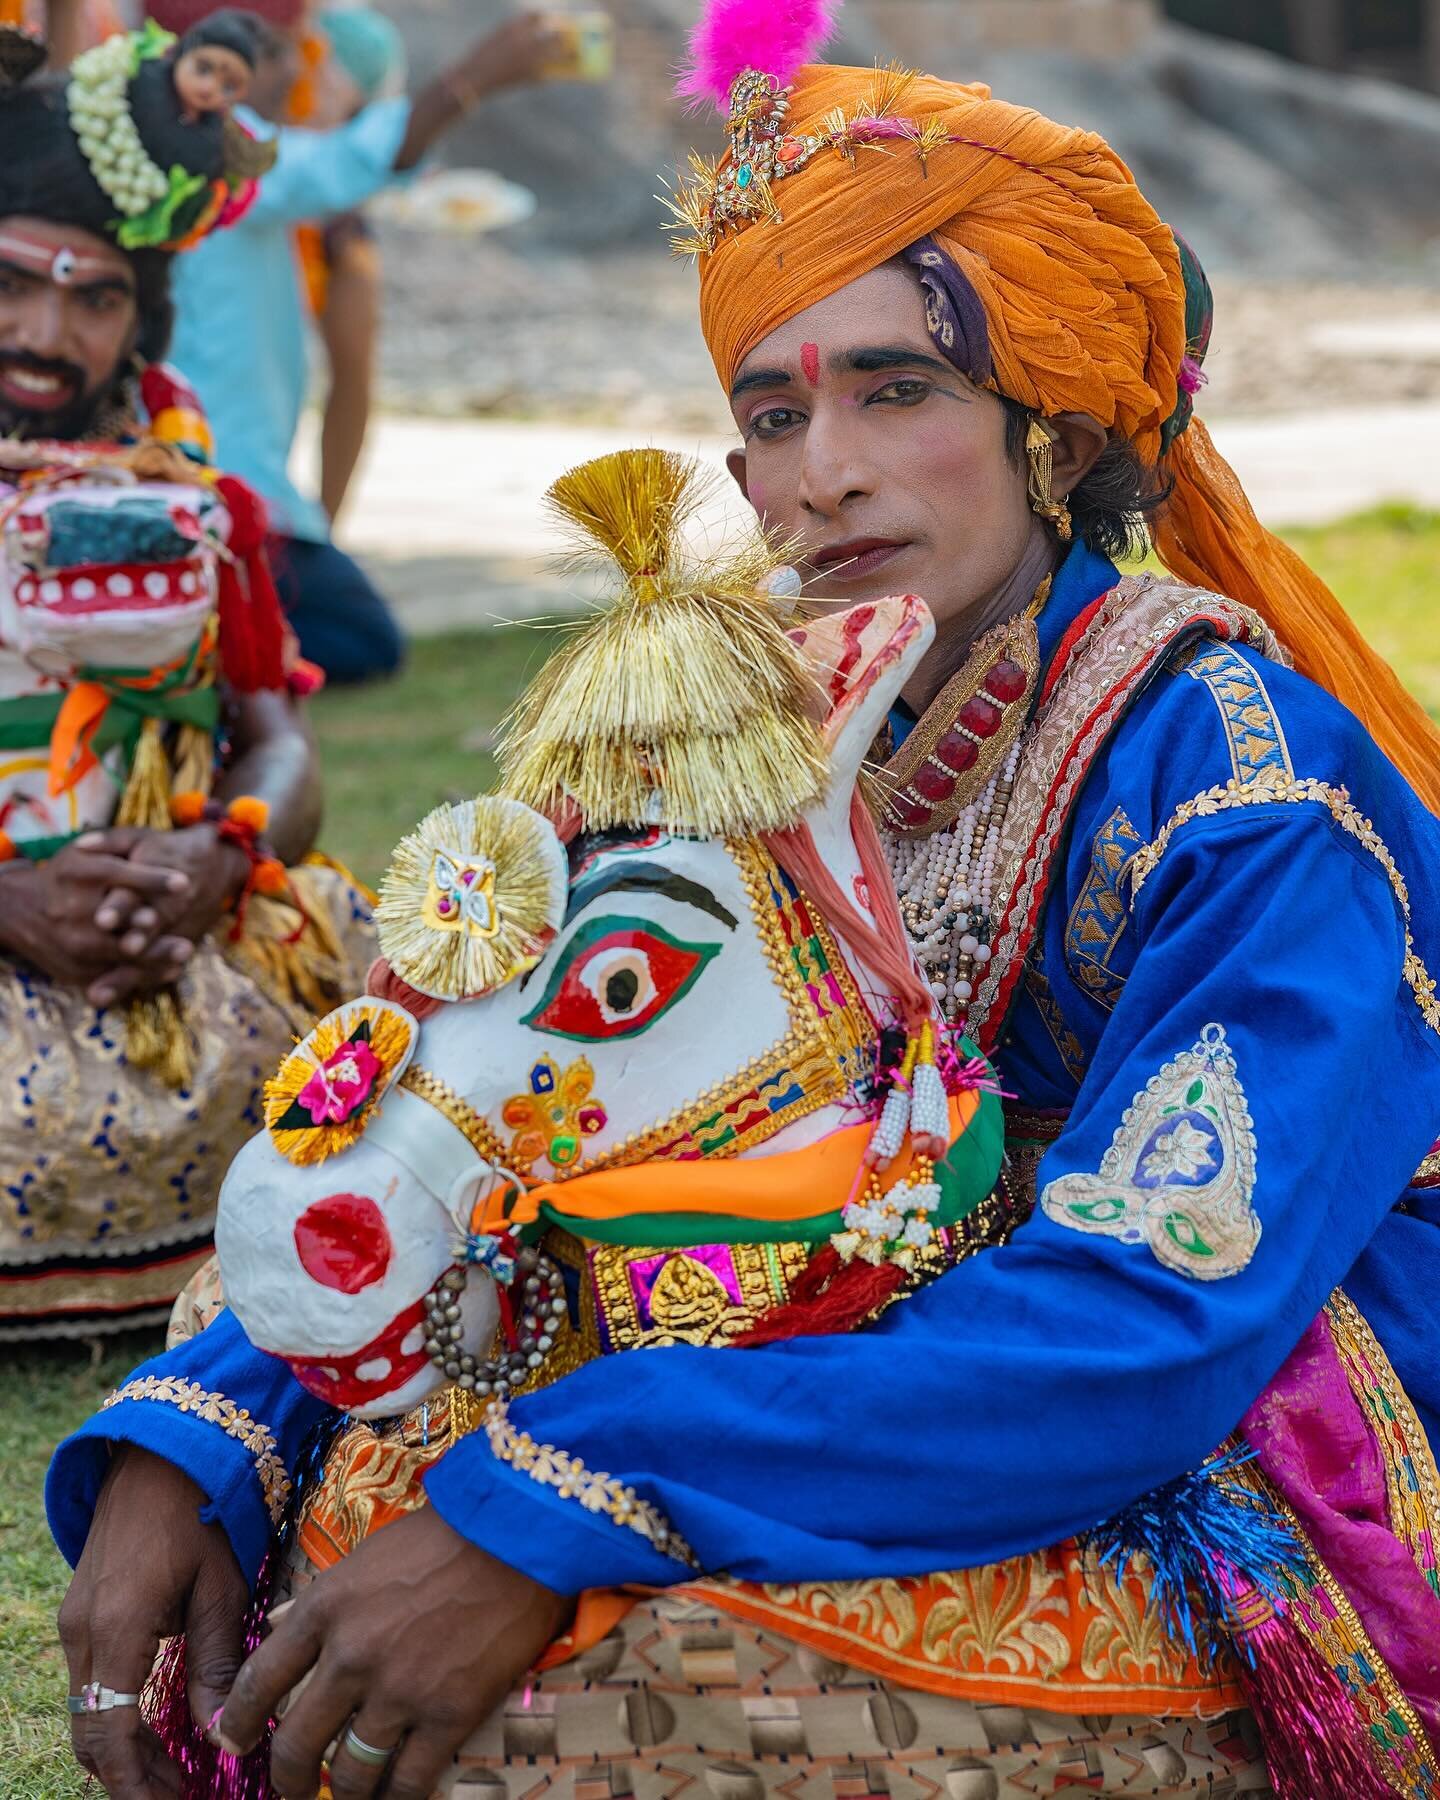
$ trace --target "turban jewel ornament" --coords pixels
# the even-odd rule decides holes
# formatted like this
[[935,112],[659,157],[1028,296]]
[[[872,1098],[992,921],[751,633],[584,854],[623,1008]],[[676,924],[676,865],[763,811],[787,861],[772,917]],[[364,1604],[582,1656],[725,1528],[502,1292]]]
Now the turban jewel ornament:
[[712,490],[713,478],[694,461],[659,450],[634,450],[600,458],[565,475],[548,493],[550,507],[578,536],[582,564],[599,553],[615,567],[622,585],[617,599],[554,653],[507,722],[500,754],[506,792],[547,813],[573,805],[589,829],[651,825],[702,836],[750,836],[787,828],[824,793],[829,765],[815,723],[820,699],[798,650],[785,634],[761,586],[787,549],[757,529],[731,552],[707,560],[691,556],[682,540],[684,526]]
[[396,975],[420,993],[439,1000],[460,1001],[496,990],[537,964],[563,920],[568,886],[567,855],[550,821],[512,798],[488,796],[436,808],[397,846],[381,885],[376,920],[381,950]]

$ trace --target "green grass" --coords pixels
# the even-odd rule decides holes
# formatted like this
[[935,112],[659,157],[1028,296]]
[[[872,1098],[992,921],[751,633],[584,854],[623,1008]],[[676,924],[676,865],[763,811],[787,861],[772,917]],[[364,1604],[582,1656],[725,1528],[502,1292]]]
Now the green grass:
[[324,691],[312,705],[326,772],[327,809],[321,844],[372,884],[379,878],[395,842],[437,803],[485,790],[494,780],[494,761],[483,745],[526,676],[541,663],[556,639],[551,631],[522,625],[417,640],[402,673],[393,681],[361,689]]
[[56,1640],[54,1619],[68,1576],[46,1530],[40,1497],[45,1467],[55,1442],[78,1426],[136,1362],[154,1353],[158,1334],[138,1333],[116,1339],[97,1361],[84,1344],[0,1352],[6,1398],[0,1412],[0,1791],[7,1800],[62,1800],[84,1793],[85,1777],[68,1756],[68,1730],[63,1705],[67,1687],[65,1663]]
[[[510,698],[551,645],[550,635],[519,626],[420,641],[401,677],[381,687],[322,695],[314,707],[327,771],[328,810],[324,846],[372,883],[379,876],[392,845],[426,810],[446,798],[483,790],[493,778],[493,761],[483,746]],[[156,1347],[153,1338],[123,1338],[97,1362],[79,1346],[0,1354],[6,1398],[0,1409],[0,1793],[8,1800],[62,1800],[82,1792],[82,1778],[67,1765],[63,1667],[52,1622],[67,1576],[44,1527],[39,1501],[45,1466],[54,1443],[80,1422],[124,1372]],[[1440,714],[1440,514],[1389,506],[1327,527],[1292,531],[1289,539],[1325,575],[1372,641],[1393,661],[1432,713]]]

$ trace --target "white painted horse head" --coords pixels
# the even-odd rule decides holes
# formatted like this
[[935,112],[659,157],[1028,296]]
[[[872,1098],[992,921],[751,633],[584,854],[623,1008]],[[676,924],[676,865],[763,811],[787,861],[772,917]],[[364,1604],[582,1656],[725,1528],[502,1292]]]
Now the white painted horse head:
[[[874,1073],[883,989],[827,928],[758,840],[731,842],[648,831],[584,833],[563,846],[552,824],[530,813],[526,824],[555,880],[554,933],[534,967],[477,998],[439,1005],[418,1020],[392,1003],[369,997],[341,1009],[302,1046],[285,1109],[237,1157],[222,1190],[216,1236],[227,1299],[255,1345],[287,1360],[305,1387],[355,1417],[394,1415],[416,1404],[448,1378],[426,1351],[436,1309],[453,1305],[461,1343],[481,1359],[495,1336],[499,1304],[492,1280],[454,1277],[478,1196],[517,1176],[553,1180],[624,1163],[720,1154],[761,1155],[810,1143],[836,1128],[856,1081]],[[896,696],[934,637],[924,603],[907,597],[852,608],[794,632],[824,697],[829,790],[805,818],[824,864],[861,911],[869,905],[850,816],[860,764]],[[428,906],[488,928],[493,901],[487,869],[435,851]],[[302,1147],[328,1133],[324,1161]]]

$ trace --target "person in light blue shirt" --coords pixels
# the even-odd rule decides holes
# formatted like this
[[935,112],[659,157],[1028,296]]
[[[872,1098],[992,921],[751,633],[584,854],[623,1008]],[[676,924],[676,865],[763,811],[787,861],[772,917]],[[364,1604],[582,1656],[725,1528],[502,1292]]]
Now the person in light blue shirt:
[[[299,492],[288,473],[290,451],[305,400],[309,372],[304,301],[292,234],[296,225],[349,211],[419,162],[432,145],[481,98],[536,78],[555,58],[560,38],[553,15],[529,11],[503,23],[414,96],[379,100],[333,131],[283,128],[277,132],[278,157],[252,209],[220,243],[202,244],[176,273],[173,361],[193,385],[211,422],[222,464],[251,484],[268,502],[273,535],[271,554],[278,587],[303,653],[338,683],[393,673],[403,659],[403,641],[390,611],[361,568],[332,542],[329,520],[320,502]],[[274,38],[258,72],[254,96],[259,111],[268,112],[267,91],[282,97],[292,66],[287,39]],[[244,121],[260,133],[270,130],[253,112]]]

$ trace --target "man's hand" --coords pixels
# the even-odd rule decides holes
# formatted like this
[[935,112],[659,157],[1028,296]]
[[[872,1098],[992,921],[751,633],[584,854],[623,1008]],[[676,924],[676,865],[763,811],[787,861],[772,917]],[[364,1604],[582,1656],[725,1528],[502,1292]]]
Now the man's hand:
[[[117,884],[102,895],[95,914],[95,926],[111,934],[118,947],[117,965],[89,985],[87,996],[101,1008],[158,983],[148,977],[155,960],[175,961],[165,950],[181,943],[191,948],[212,929],[243,887],[250,867],[242,850],[220,839],[209,823],[182,830],[160,832],[118,828],[87,834],[80,843],[125,859],[130,867]],[[185,886],[146,900],[144,890],[157,868],[184,875]]]
[[[118,1447],[101,1493],[85,1549],[59,1614],[59,1630],[68,1665],[70,1693],[95,1680],[123,1694],[142,1691],[163,1637],[185,1632],[190,1709],[198,1724],[207,1725],[225,1696],[242,1656],[248,1588],[220,1525],[202,1523],[198,1514],[205,1498],[193,1482],[170,1464],[136,1447]],[[180,1793],[180,1774],[134,1706],[70,1717],[76,1758],[113,1800],[151,1800]]]
[[[87,987],[126,959],[113,931],[97,920],[106,895],[124,880],[131,906],[153,912],[157,923],[162,903],[178,910],[192,901],[192,876],[183,868],[129,863],[130,841],[140,834],[126,833],[123,847],[113,842],[119,833],[95,833],[69,844],[42,864],[17,863],[0,874],[0,947],[25,959],[61,984]],[[134,958],[132,987],[160,985],[176,978],[190,952],[189,944],[165,932],[151,932]]]
[[334,1800],[357,1800],[383,1792],[384,1800],[426,1800],[466,1735],[483,1722],[566,1623],[572,1602],[477,1549],[427,1506],[373,1535],[304,1591],[240,1670],[219,1724],[226,1749],[250,1749],[285,1695],[310,1676],[277,1729],[272,1752],[272,1782],[288,1800],[306,1800],[318,1790],[327,1747],[350,1727],[365,1745],[396,1750],[388,1770],[360,1763],[341,1746],[329,1768]]
[[542,79],[565,53],[570,42],[564,18],[556,12],[528,11],[507,19],[474,46],[454,72],[455,85],[467,88],[475,97]]

